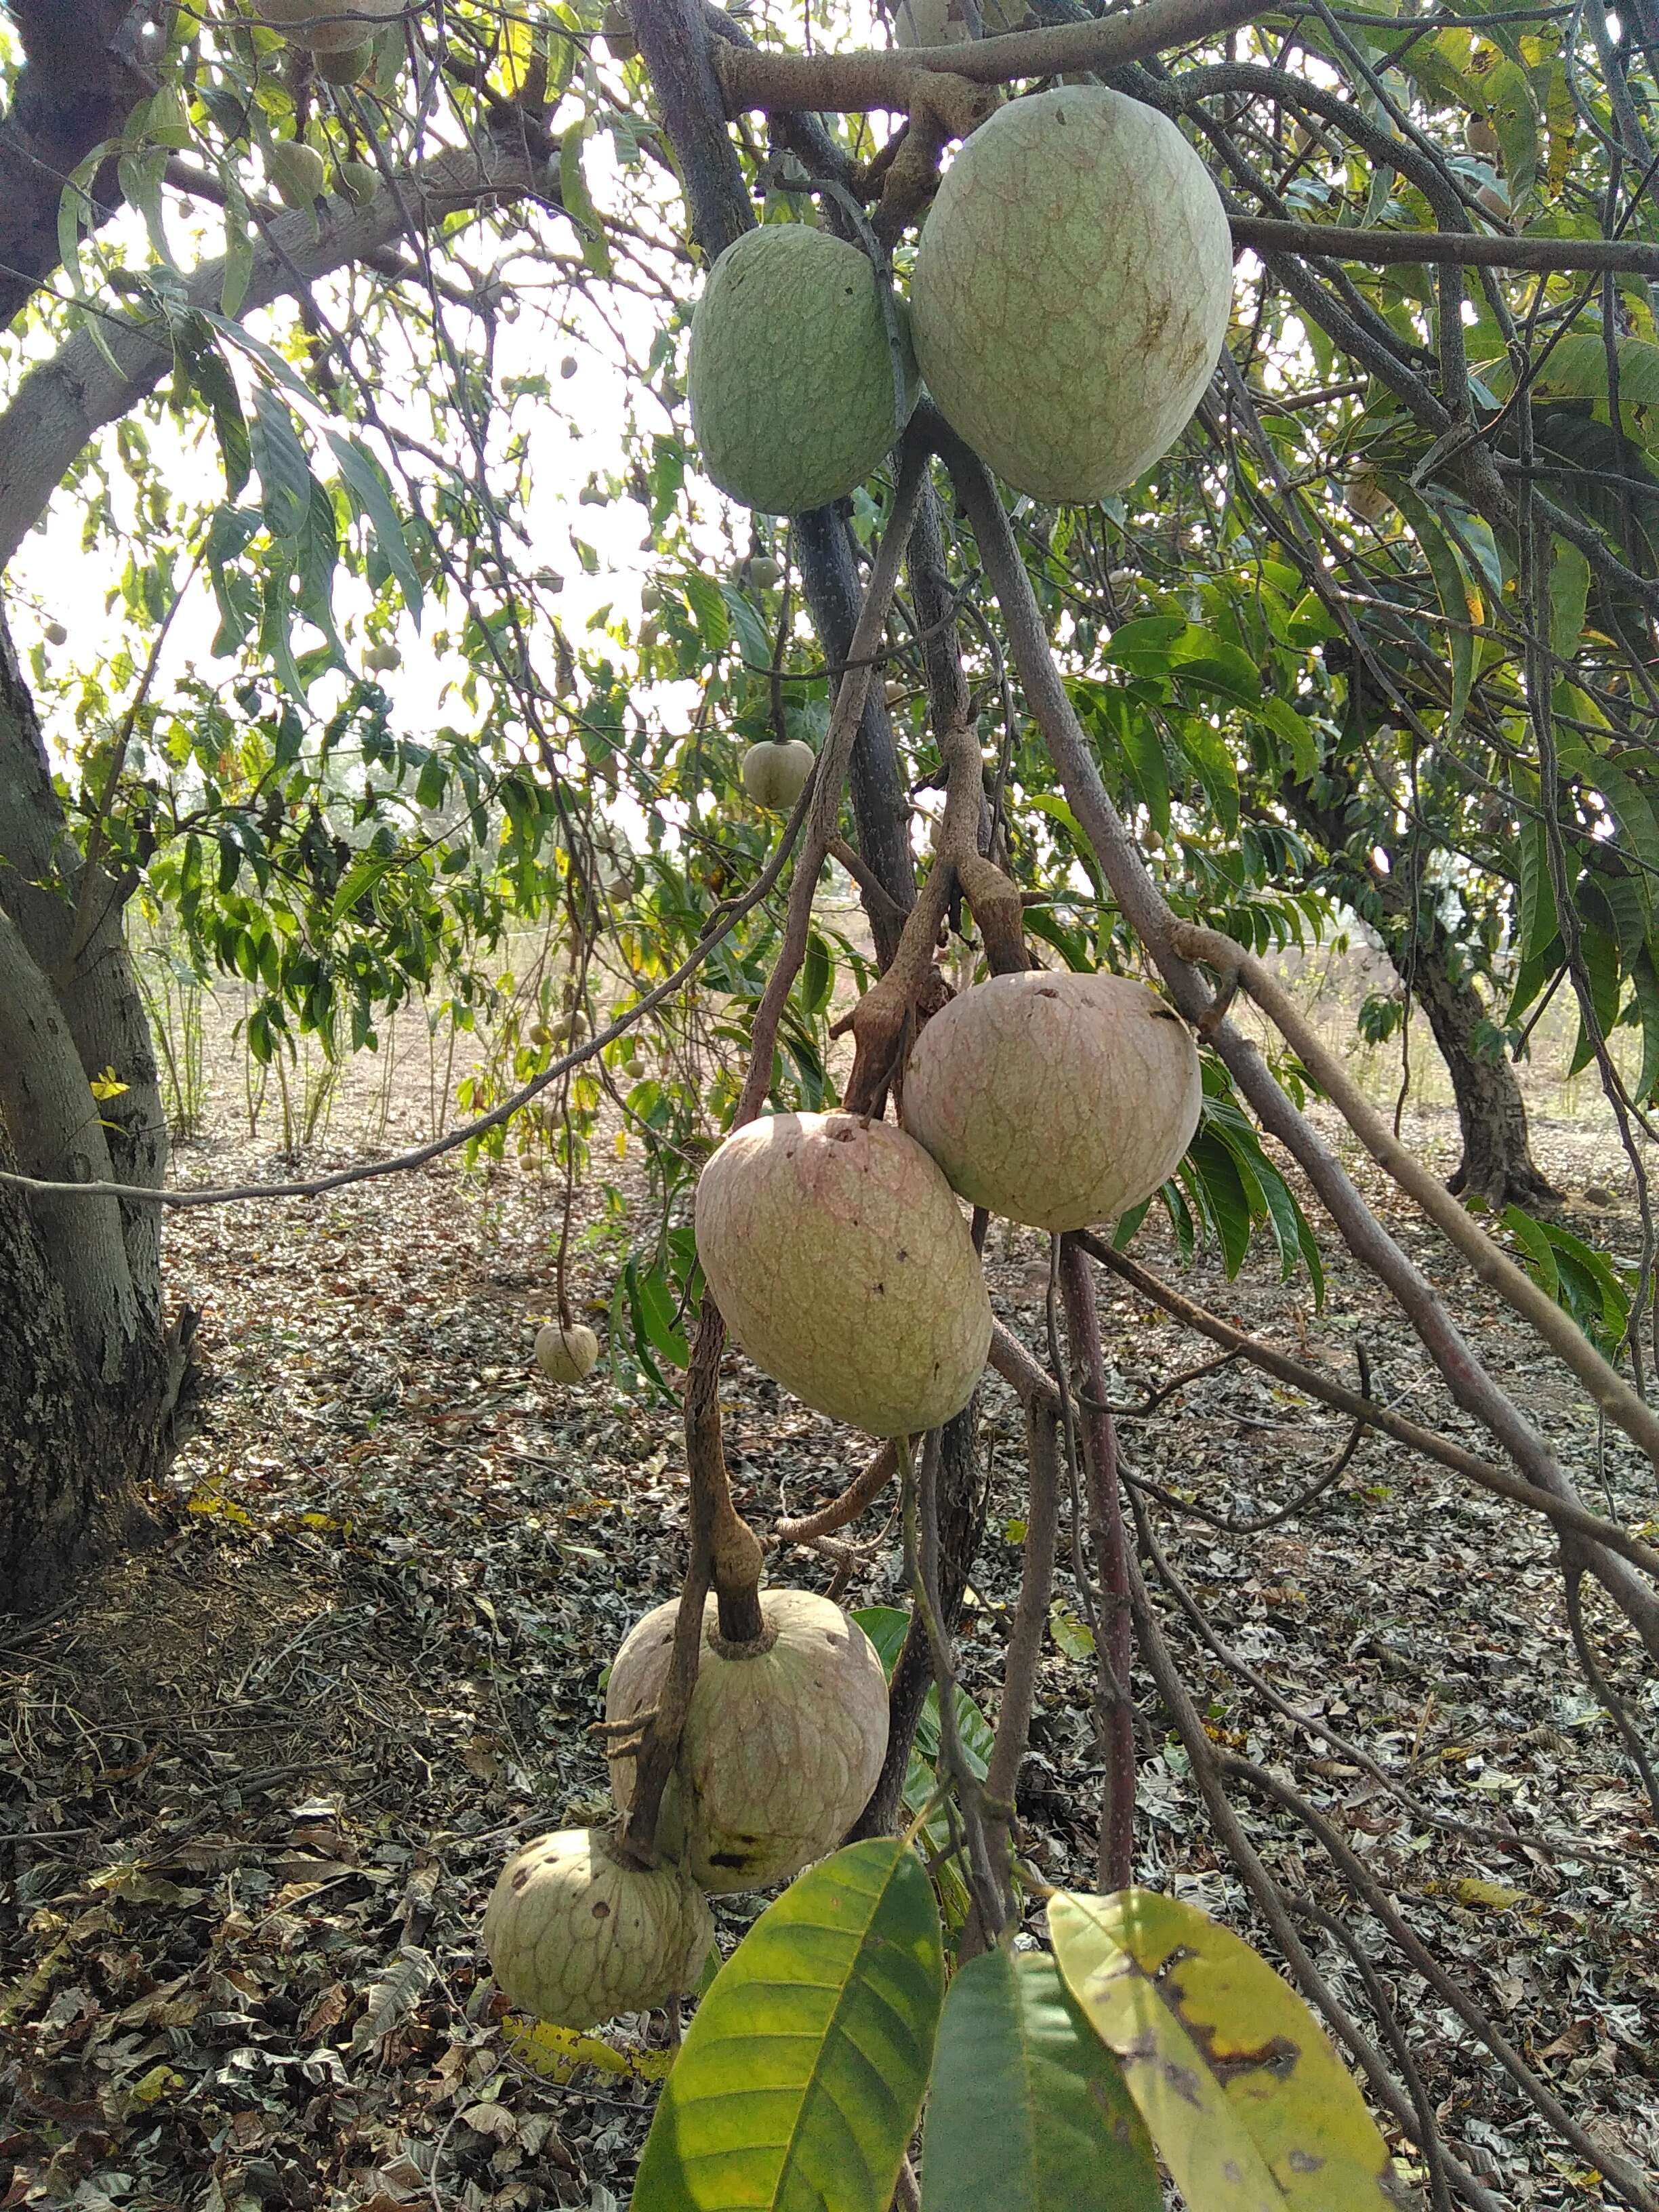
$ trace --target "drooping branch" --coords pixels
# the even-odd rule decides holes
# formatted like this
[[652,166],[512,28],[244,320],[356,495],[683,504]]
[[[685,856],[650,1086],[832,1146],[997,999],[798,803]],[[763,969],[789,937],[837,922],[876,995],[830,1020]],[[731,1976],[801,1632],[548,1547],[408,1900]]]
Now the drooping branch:
[[[25,377],[0,419],[0,568],[9,562],[86,443],[153,391],[174,364],[167,325],[158,319],[105,316],[97,337],[83,330]],[[414,224],[424,228],[465,209],[534,194],[554,204],[556,196],[544,170],[520,155],[465,149],[447,149],[398,180],[397,192],[382,186],[361,208],[337,196],[323,203],[318,224],[306,213],[291,211],[272,222],[253,254],[239,313],[246,315],[382,248]],[[217,313],[225,291],[226,264],[218,260],[198,266],[187,282],[181,307]]]
[[1619,1376],[1564,1310],[1498,1246],[1457,1199],[1417,1161],[1364,1097],[1285,991],[1255,957],[1217,931],[1182,923],[1171,939],[1176,952],[1237,981],[1269,1017],[1317,1085],[1377,1162],[1468,1261],[1477,1275],[1528,1323],[1577,1377],[1595,1404],[1659,1466],[1659,1415]]
[[[1109,795],[1049,647],[1040,611],[996,489],[979,460],[935,418],[935,432],[972,526],[1006,625],[1027,705],[1044,736],[1066,793],[1127,920],[1164,976],[1176,1005],[1195,1024],[1215,1012],[1212,994],[1175,946],[1176,919],[1162,896]],[[1539,1433],[1477,1359],[1427,1279],[1366,1206],[1334,1152],[1285,1094],[1253,1043],[1224,1019],[1210,1032],[1216,1049],[1264,1127],[1297,1158],[1355,1255],[1394,1294],[1459,1403],[1490,1429],[1531,1484],[1582,1510],[1577,1490]],[[1659,1658],[1659,1595],[1618,1552],[1598,1544],[1585,1562]]]

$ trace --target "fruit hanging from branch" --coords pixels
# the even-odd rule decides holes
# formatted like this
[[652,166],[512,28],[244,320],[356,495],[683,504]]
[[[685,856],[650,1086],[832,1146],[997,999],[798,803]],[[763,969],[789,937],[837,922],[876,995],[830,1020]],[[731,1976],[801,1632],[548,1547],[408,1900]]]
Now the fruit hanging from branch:
[[388,21],[404,14],[408,0],[256,0],[256,12],[260,21],[293,43],[307,47],[314,52],[346,52],[362,46],[376,24]]
[[1097,85],[1066,86],[1010,102],[970,134],[945,174],[923,230],[910,287],[913,333],[921,374],[951,426],[1013,488],[1044,501],[1089,502],[1133,483],[1170,447],[1191,417],[1216,366],[1231,303],[1231,245],[1228,222],[1210,174],[1174,124],[1152,108]]
[[599,1348],[596,1332],[582,1324],[550,1322],[540,1326],[535,1341],[535,1360],[542,1373],[554,1382],[568,1385],[586,1379],[597,1364]]
[[704,1896],[681,1866],[668,1861],[652,1869],[635,1866],[621,1855],[611,1832],[591,1828],[556,1832],[535,1839],[507,1860],[486,1908],[482,1934],[494,1977],[510,2001],[544,2021],[572,2028],[587,2028],[620,2012],[648,2009],[695,1989],[714,1935]]
[[745,793],[758,807],[785,812],[793,808],[802,793],[817,759],[811,744],[801,739],[759,741],[746,750],[742,765],[742,778]]
[[896,0],[892,10],[893,43],[902,50],[964,43],[976,36],[995,36],[1013,31],[1025,20],[1028,10],[1024,0]]
[[850,493],[870,475],[897,438],[914,406],[916,386],[909,340],[901,310],[894,302],[904,391],[896,389],[895,351],[877,270],[860,249],[805,223],[790,223],[753,229],[734,241],[716,260],[694,316],[688,363],[688,391],[694,434],[707,472],[720,489],[751,509],[779,514],[808,511]]
[[[702,1888],[718,1893],[771,1886],[835,1850],[868,1800],[882,1767],[888,1741],[888,1692],[881,1662],[864,1632],[826,1597],[801,1589],[769,1589],[760,1598],[766,1633],[751,1644],[728,1644],[720,1638],[714,1599],[706,1604],[704,1642],[675,1771],[663,1800],[659,1844],[684,1859]],[[678,1607],[669,1602],[644,1617],[624,1640],[613,1665],[605,1696],[607,1723],[633,1721],[655,1706],[667,1671]],[[612,1784],[618,1806],[626,1813],[633,1796],[634,1759],[612,1753]]]
[[697,1252],[714,1298],[733,1336],[757,1364],[817,1411],[880,1437],[919,1433],[944,1424],[967,1402],[987,1356],[992,1328],[988,1297],[967,1224],[943,1175],[918,1144],[894,1125],[840,1113],[798,1113],[763,1117],[732,1132],[702,1170],[694,1208]]
[[1152,1194],[1176,1168],[1196,1128],[1202,1097],[1198,1054],[1188,1026],[1168,1004],[1139,981],[1108,974],[1027,972],[994,976],[963,992],[927,1023],[910,1057],[903,1089],[903,1122],[962,1196],[1012,1220],[1054,1233],[1114,1219]]

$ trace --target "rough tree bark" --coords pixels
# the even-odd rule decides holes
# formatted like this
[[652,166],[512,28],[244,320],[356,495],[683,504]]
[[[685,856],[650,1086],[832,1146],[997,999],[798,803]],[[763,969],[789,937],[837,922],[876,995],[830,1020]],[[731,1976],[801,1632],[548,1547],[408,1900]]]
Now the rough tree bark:
[[1496,1210],[1513,1202],[1528,1209],[1552,1204],[1559,1195],[1531,1157],[1527,1110],[1514,1066],[1500,1046],[1481,1036],[1491,1018],[1477,988],[1456,965],[1454,947],[1438,931],[1430,941],[1410,951],[1390,943],[1387,948],[1403,983],[1426,1016],[1454,1090],[1462,1138],[1462,1159],[1448,1186],[1456,1194],[1482,1198]]
[[[0,1194],[0,1611],[46,1606],[105,1542],[131,1540],[143,1522],[142,1488],[164,1471],[193,1381],[189,1313],[168,1327],[161,1309],[159,1208]],[[40,731],[8,635],[0,625],[0,1156],[27,1173],[80,1182],[106,1177],[156,1188],[166,1172],[167,1135],[149,1026],[123,938],[125,884],[81,860],[53,787]],[[90,1083],[109,1068],[127,1089],[100,1103]]]

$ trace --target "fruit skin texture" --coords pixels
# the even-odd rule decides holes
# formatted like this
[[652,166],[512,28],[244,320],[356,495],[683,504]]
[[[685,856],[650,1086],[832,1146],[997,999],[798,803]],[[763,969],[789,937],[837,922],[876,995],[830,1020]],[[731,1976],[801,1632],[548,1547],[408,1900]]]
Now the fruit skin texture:
[[649,2009],[694,1988],[714,1938],[713,1922],[702,1895],[681,1867],[668,1862],[652,1870],[634,1869],[614,1852],[606,1832],[589,1829],[556,1832],[532,1841],[507,1860],[483,1915],[483,1938],[495,1980],[512,2002],[550,2023],[585,2029],[623,2011]]
[[719,488],[751,509],[779,514],[805,512],[848,494],[867,477],[891,447],[916,397],[908,336],[903,338],[907,386],[902,415],[896,415],[892,358],[873,265],[856,247],[805,224],[793,223],[751,229],[726,249],[714,266],[694,316],[688,363],[688,388],[694,434],[707,471]]
[[406,0],[256,0],[256,11],[261,21],[281,33],[288,40],[317,52],[341,52],[360,46],[372,33],[372,21],[389,21],[402,12]]
[[1188,1027],[1160,998],[1139,981],[1110,975],[1029,972],[996,975],[964,991],[927,1023],[910,1057],[903,1088],[903,1121],[962,1196],[1007,1218],[1053,1233],[1114,1219],[1152,1194],[1176,1167],[1196,1128],[1202,1097],[1198,1054]]
[[283,203],[293,209],[309,208],[324,191],[326,172],[323,157],[312,147],[296,141],[283,141],[273,146],[268,158],[270,174]]
[[[752,1656],[719,1640],[715,1601],[705,1606],[705,1639],[677,1766],[665,1796],[660,1842],[676,1848],[684,1841],[688,1869],[703,1889],[716,1893],[771,1886],[835,1850],[866,1802],[880,1772],[888,1740],[888,1693],[881,1663],[867,1638],[830,1600],[808,1591],[775,1588],[761,1593],[762,1615],[775,1640]],[[669,1602],[649,1613],[632,1629],[615,1659],[606,1693],[606,1722],[630,1719],[654,1705],[668,1664],[678,1606]],[[631,1802],[635,1762],[612,1760],[613,1793],[624,1813]]]
[[1224,338],[1231,302],[1231,242],[1226,217],[1209,174],[1173,123],[1144,105],[1093,85],[1060,88],[1006,104],[970,135],[945,175],[924,228],[910,287],[914,338],[922,376],[952,428],[1012,487],[1042,501],[1086,502],[1131,484],[1170,447],[1190,418],[1208,382]]
[[568,1385],[585,1379],[592,1372],[598,1360],[599,1346],[596,1333],[583,1324],[573,1324],[565,1329],[551,1321],[539,1328],[534,1346],[537,1365],[551,1382]]
[[784,740],[763,740],[747,749],[742,765],[742,777],[745,793],[757,805],[774,811],[789,811],[799,798],[817,759],[811,744],[803,739]]
[[733,1335],[755,1364],[816,1410],[882,1438],[940,1425],[967,1403],[989,1349],[989,1299],[966,1222],[944,1177],[920,1146],[896,1126],[841,1113],[763,1117],[732,1133],[702,1170],[694,1216],[697,1251],[718,1306]]

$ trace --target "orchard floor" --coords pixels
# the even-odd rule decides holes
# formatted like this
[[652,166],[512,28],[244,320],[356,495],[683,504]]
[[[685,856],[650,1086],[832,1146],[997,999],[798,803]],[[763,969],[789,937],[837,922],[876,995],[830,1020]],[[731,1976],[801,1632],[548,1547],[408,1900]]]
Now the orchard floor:
[[[660,2019],[612,2027],[613,2069],[556,2079],[514,2047],[475,1948],[483,1899],[516,1839],[599,1811],[605,1776],[592,1735],[599,1673],[630,1620],[675,1586],[684,1497],[677,1410],[530,1380],[531,1314],[548,1309],[556,1192],[509,1172],[484,1185],[448,1163],[317,1201],[174,1216],[167,1231],[173,1291],[202,1306],[215,1391],[159,1513],[156,1546],[90,1581],[58,1617],[0,1638],[0,2203],[195,2211],[624,2205],[650,2108]],[[1435,1953],[1597,2142],[1659,2172],[1659,1843],[1617,1741],[1573,1662],[1546,1525],[1371,1437],[1334,1489],[1283,1527],[1246,1539],[1158,1512],[1164,1541],[1221,1638],[1266,1674],[1297,1712],[1359,1739],[1430,1816],[1514,1826],[1515,1847],[1468,1843],[1419,1815],[1221,1671],[1164,1598],[1170,1636],[1218,1738],[1301,1782]],[[1551,2137],[1450,2010],[1403,1971],[1308,1838],[1248,1797],[1245,1820],[1270,1865],[1347,1918],[1394,1991],[1446,2136],[1504,2206],[1565,2209],[1613,2203],[1587,2162]],[[1128,1465],[1249,1518],[1296,1492],[1341,1445],[1344,1427],[1248,1369],[1224,1368],[1122,1429]],[[1182,1279],[1206,1303],[1351,1377],[1361,1341],[1384,1400],[1476,1445],[1408,1331],[1334,1247],[1324,1310],[1259,1259],[1231,1285],[1212,1256]],[[1589,1500],[1651,1530],[1659,1511],[1653,1470],[1598,1435],[1561,1376],[1425,1235],[1398,1229],[1464,1312],[1482,1355],[1551,1434]],[[1088,1884],[1098,1776],[1087,1718],[1090,1667],[1050,1648],[1021,1804],[1048,1877]],[[858,1447],[732,1360],[728,1437],[742,1504],[758,1526],[829,1499],[858,1463]],[[1258,1936],[1144,1683],[1139,1870]],[[996,1390],[985,1409],[994,1498],[963,1646],[965,1678],[989,1704],[1017,1571],[1017,1422]],[[1537,1145],[1579,1231],[1623,1253],[1635,1235],[1625,1164],[1605,1133],[1540,1124]],[[1108,1285],[1102,1306],[1117,1399],[1132,1405],[1207,1351]],[[1034,1347],[1042,1346],[1042,1252],[995,1232],[989,1258],[998,1308]],[[278,1172],[271,1149],[220,1139],[180,1150],[179,1176],[221,1182]],[[1659,1684],[1593,1598],[1604,1662],[1655,1739]],[[848,1602],[896,1597],[896,1533],[878,1511],[854,1531],[866,1547]],[[372,1148],[348,1097],[309,1170]],[[1455,1124],[1425,1114],[1407,1133],[1443,1171]],[[1349,1960],[1322,1943],[1320,1959],[1362,2015],[1364,1995]],[[772,1571],[823,1586],[827,1563],[797,1553]],[[738,1899],[719,1916],[728,1945],[759,1904]],[[581,1287],[602,1297],[607,1261],[587,1258]],[[1136,1249],[1172,1272],[1158,1236]]]

